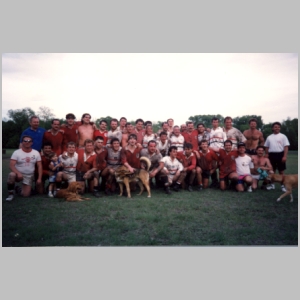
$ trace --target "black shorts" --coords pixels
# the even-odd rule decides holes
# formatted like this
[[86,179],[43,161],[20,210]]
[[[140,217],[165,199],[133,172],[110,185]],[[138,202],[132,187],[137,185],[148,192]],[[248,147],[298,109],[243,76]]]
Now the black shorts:
[[210,176],[210,171],[208,170],[203,170],[202,173],[202,177],[205,178],[209,178]]
[[77,171],[76,169],[76,181],[85,181],[85,179],[83,177],[85,173],[86,172]]
[[251,155],[256,155],[256,149],[246,149],[245,153]]
[[275,173],[277,168],[278,170],[279,171],[284,171],[286,168],[286,163],[281,161],[284,155],[284,152],[269,152],[269,159],[271,164],[273,168],[273,170]]

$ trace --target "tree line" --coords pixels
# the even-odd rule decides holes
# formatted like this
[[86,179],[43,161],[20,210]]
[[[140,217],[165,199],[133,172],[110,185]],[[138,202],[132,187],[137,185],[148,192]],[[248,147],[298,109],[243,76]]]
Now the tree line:
[[[8,111],[9,120],[2,120],[2,148],[13,149],[18,148],[21,134],[29,125],[28,120],[30,116],[35,115],[39,116],[40,120],[40,127],[47,129],[51,129],[51,121],[55,116],[49,107],[41,106],[37,112],[33,111],[31,108],[27,107],[21,109],[11,110]],[[252,118],[257,118],[257,129],[261,131],[265,139],[272,133],[271,127],[272,123],[263,123],[262,117],[258,115],[243,115],[245,116],[232,117],[233,121],[233,126],[242,132],[249,128],[248,121]],[[298,150],[298,118],[292,119],[288,118],[282,121],[274,120],[281,122],[282,126],[281,129],[281,133],[285,134],[288,138],[290,143],[290,150]],[[207,127],[211,127],[211,119],[214,117],[218,117],[220,126],[223,126],[224,122],[224,117],[219,114],[215,115],[199,115],[191,116],[187,119],[194,123],[195,127],[198,123],[202,123]],[[161,128],[162,123],[166,121],[166,120],[153,122],[153,131],[156,132]],[[108,131],[110,128],[109,124],[112,118],[110,115],[93,120],[98,125],[100,120],[105,119],[108,123]],[[58,118],[62,124],[66,120]],[[127,120],[135,125],[135,120]],[[181,125],[180,123],[175,125]]]

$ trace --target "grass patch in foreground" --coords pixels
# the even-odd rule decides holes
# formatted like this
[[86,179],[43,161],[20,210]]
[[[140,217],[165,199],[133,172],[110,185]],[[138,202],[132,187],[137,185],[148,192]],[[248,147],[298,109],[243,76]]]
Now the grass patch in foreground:
[[[2,208],[2,246],[175,246],[210,246],[227,245],[232,246],[247,245],[298,245],[298,189],[293,190],[294,202],[290,203],[289,198],[285,198],[279,203],[275,201],[281,193],[278,183],[275,190],[267,191],[259,190],[252,193],[239,193],[232,191],[221,192],[215,189],[208,189],[201,192],[195,192],[182,191],[168,195],[164,194],[162,190],[152,190],[152,198],[147,198],[145,191],[142,196],[137,196],[135,191],[132,200],[117,196],[105,197],[84,202],[67,203],[56,198],[52,199],[45,196],[35,196],[28,198],[16,197],[12,202],[4,201],[7,194],[6,185],[9,159],[3,158],[2,183],[4,188],[2,192],[3,201]],[[298,159],[297,153],[290,152],[286,173],[297,173]]]

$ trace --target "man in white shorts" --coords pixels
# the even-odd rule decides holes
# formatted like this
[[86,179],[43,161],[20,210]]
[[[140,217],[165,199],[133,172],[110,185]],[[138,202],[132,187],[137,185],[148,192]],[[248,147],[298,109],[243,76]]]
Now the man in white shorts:
[[179,180],[180,172],[183,171],[183,165],[178,161],[177,156],[177,147],[172,145],[169,149],[169,156],[166,156],[161,159],[159,168],[158,169],[158,173],[160,170],[163,175],[160,180],[164,183],[165,189],[166,194],[171,194],[170,187],[173,183],[174,184],[174,188],[173,189],[178,192],[181,184],[181,182],[177,182],[178,178]]
[[76,180],[76,168],[78,161],[78,154],[74,151],[76,151],[76,144],[73,142],[69,142],[67,145],[67,153],[65,153],[59,156],[59,160],[62,162],[63,166],[63,170],[57,173],[56,182],[57,190],[61,189],[61,185],[62,181],[67,181],[68,183],[77,181]]
[[32,183],[34,179],[35,165],[37,165],[38,169],[38,177],[36,181],[36,185],[40,186],[42,182],[42,166],[40,153],[36,150],[32,149],[32,145],[33,141],[32,137],[27,135],[23,135],[21,144],[21,148],[13,152],[10,161],[10,169],[11,171],[8,176],[7,185],[8,190],[9,194],[6,200],[9,201],[13,200],[14,194],[15,182],[22,182],[22,189],[21,194],[24,198],[30,196]]

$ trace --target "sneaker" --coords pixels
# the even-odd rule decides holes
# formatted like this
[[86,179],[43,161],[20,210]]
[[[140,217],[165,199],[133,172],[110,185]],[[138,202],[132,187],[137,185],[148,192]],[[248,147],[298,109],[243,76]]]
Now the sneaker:
[[51,193],[53,192],[49,192],[48,195],[48,197],[53,198],[55,196]]
[[94,190],[92,194],[93,194],[94,197],[98,198],[102,197],[101,193],[97,190]]
[[193,191],[193,189],[191,185],[188,186],[188,191],[191,192]]
[[275,185],[274,184],[270,184],[265,188],[268,190],[275,189]]
[[172,194],[170,188],[171,187],[165,187],[165,190],[166,194]]
[[250,185],[247,190],[248,192],[252,192],[252,187]]
[[14,195],[13,194],[9,194],[7,198],[6,197],[6,201],[12,201],[14,197]]
[[199,191],[203,190],[203,185],[199,185],[197,189]]
[[284,185],[281,185],[281,188],[282,192],[287,192],[287,191]]

